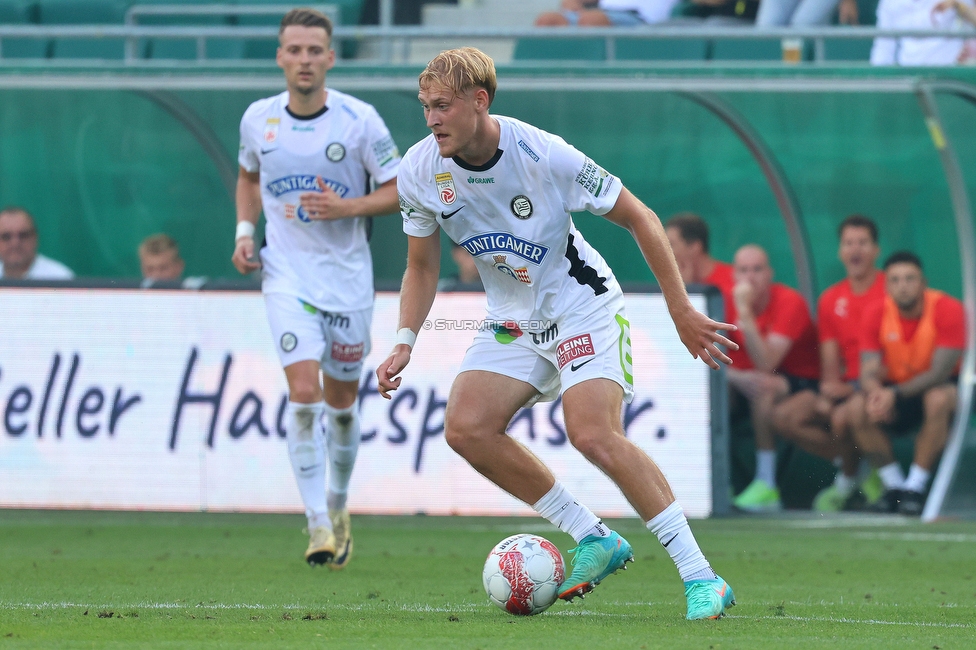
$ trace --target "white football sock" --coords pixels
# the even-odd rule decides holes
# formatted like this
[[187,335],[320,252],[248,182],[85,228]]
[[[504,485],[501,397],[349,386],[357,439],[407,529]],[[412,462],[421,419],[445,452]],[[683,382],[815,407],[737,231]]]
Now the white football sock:
[[909,474],[903,485],[904,490],[920,493],[924,493],[927,487],[930,476],[930,472],[913,463],[910,467]]
[[701,551],[678,502],[674,502],[661,513],[646,523],[646,527],[656,535],[674,562],[683,581],[706,579],[714,579],[716,575]]
[[762,480],[771,488],[776,486],[775,474],[776,458],[776,452],[773,450],[756,450],[756,469],[755,478]]
[[325,402],[302,404],[289,401],[286,410],[285,426],[289,455],[296,481],[305,507],[309,530],[321,526],[332,527],[328,516],[325,495],[325,459],[320,420]]
[[856,478],[845,475],[842,471],[838,470],[834,482],[834,486],[839,494],[846,497],[852,493],[856,484]]
[[611,531],[585,506],[581,505],[565,487],[557,480],[552,488],[539,501],[532,505],[533,509],[564,532],[571,535],[577,543],[586,537],[592,535],[603,537],[609,536]]
[[878,473],[886,490],[902,489],[905,481],[905,477],[900,465],[895,461],[878,469]]
[[346,506],[348,488],[360,443],[360,431],[359,404],[357,400],[353,405],[345,409],[334,409],[327,404],[323,405],[326,418],[325,435],[330,467],[327,503],[330,511],[342,511]]

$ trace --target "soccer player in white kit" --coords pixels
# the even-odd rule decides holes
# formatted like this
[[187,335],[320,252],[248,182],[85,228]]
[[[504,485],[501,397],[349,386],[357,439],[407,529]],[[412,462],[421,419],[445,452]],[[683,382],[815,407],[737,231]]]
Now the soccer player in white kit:
[[[325,86],[325,76],[336,60],[331,45],[332,25],[326,16],[311,9],[295,9],[286,14],[281,23],[276,63],[284,70],[287,92],[252,103],[241,120],[240,169],[236,192],[237,230],[233,264],[243,274],[263,267],[262,287],[272,334],[287,379],[289,394],[285,425],[290,460],[306,510],[310,540],[304,559],[311,565],[324,564],[339,570],[349,562],[353,547],[346,496],[360,440],[358,392],[363,360],[370,352],[370,327],[374,295],[371,257],[367,239],[367,218],[396,212],[396,177],[400,156],[387,127],[371,105]],[[266,241],[260,252],[260,264],[254,260],[253,232],[263,207],[266,220]],[[372,181],[379,187],[367,194]]]
[[488,479],[524,502],[576,540],[573,572],[558,589],[564,601],[582,595],[633,559],[632,546],[571,495],[536,456],[504,433],[512,417],[523,405],[562,394],[566,431],[572,444],[615,482],[673,559],[685,584],[689,619],[718,618],[734,601],[732,589],[716,574],[703,555],[663,474],[647,455],[624,436],[620,417],[622,400],[634,397],[629,331],[622,292],[610,268],[574,227],[570,212],[588,210],[629,230],[659,281],[677,331],[690,353],[714,368],[730,360],[716,345],[737,346],[716,332],[735,328],[712,320],[692,308],[660,220],[610,174],[560,138],[512,118],[488,115],[496,86],[493,60],[475,48],[442,51],[421,74],[419,97],[432,134],[405,153],[398,180],[401,212],[409,243],[407,268],[403,279],[397,345],[377,370],[380,392],[386,397],[401,384],[398,375],[408,364],[413,344],[434,299],[440,261],[439,227],[474,256],[486,289],[489,319],[500,325],[477,334],[451,390],[445,417],[445,437],[450,446]]

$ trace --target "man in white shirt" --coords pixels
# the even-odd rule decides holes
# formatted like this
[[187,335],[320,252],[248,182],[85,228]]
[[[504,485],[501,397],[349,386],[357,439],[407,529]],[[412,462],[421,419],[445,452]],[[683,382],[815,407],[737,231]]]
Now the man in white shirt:
[[[958,64],[964,49],[965,38],[932,37],[928,38],[875,38],[870,57],[871,65],[930,66],[946,66]],[[877,28],[882,29],[947,30],[958,29],[963,37],[972,35],[972,30],[961,21],[955,8],[941,5],[938,0],[881,0],[877,8]]]
[[[236,205],[238,222],[233,263],[242,274],[262,268],[262,286],[271,330],[290,390],[285,425],[290,460],[306,510],[310,539],[305,558],[310,565],[325,564],[336,570],[345,567],[352,551],[347,491],[360,440],[358,393],[363,361],[370,351],[370,328],[374,295],[371,257],[367,237],[367,218],[396,212],[396,175],[400,157],[387,127],[371,105],[325,86],[325,76],[336,60],[331,45],[332,22],[317,10],[297,9],[286,14],[281,23],[277,63],[283,70],[288,91],[253,103],[242,116]],[[254,229],[263,208],[266,220],[266,241],[260,252],[260,262],[254,260]],[[328,463],[328,493],[324,490]],[[367,194],[373,181],[379,187]]]
[[7,279],[42,280],[69,280],[74,278],[74,273],[65,265],[38,253],[38,235],[33,218],[25,209],[18,207],[7,207],[0,211],[0,278]]
[[718,618],[734,601],[733,592],[706,561],[663,474],[648,456],[625,437],[620,417],[622,401],[633,399],[633,362],[622,291],[609,266],[574,226],[570,212],[589,210],[630,231],[659,281],[679,334],[689,351],[715,369],[729,360],[716,344],[738,347],[715,330],[735,329],[693,310],[659,218],[622,186],[619,180],[560,138],[518,120],[488,114],[497,84],[492,59],[474,47],[441,52],[420,75],[420,99],[431,135],[410,149],[403,160],[398,179],[401,212],[408,237],[408,262],[402,285],[397,345],[377,370],[379,392],[386,398],[396,388],[436,292],[440,258],[440,229],[474,256],[484,284],[492,328],[478,332],[452,388],[445,414],[445,439],[451,447],[489,480],[525,503],[577,541],[573,572],[559,587],[559,597],[567,601],[584,594],[634,558],[630,544],[579,502],[537,457],[505,433],[516,411],[538,400],[552,400],[561,394],[567,434],[573,445],[615,482],[674,560],[685,586],[689,619]]
[[536,26],[635,26],[660,23],[669,20],[674,6],[678,4],[678,0],[562,0],[560,10],[541,14],[536,20]]

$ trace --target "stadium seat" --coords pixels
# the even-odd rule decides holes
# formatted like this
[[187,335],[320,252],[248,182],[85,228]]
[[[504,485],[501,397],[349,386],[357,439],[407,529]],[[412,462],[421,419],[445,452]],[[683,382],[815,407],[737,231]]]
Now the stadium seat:
[[[115,0],[42,0],[39,4],[40,23],[47,25],[111,24],[122,25],[124,20],[125,4]],[[55,58],[118,59],[124,58],[124,39],[108,38],[54,39],[51,55]]]
[[605,60],[605,40],[597,38],[587,38],[585,39],[519,39],[516,45],[513,59],[526,61],[535,60],[596,61]]
[[722,61],[782,61],[782,46],[780,40],[730,39],[715,39],[712,44],[712,59]]
[[622,38],[616,40],[616,59],[621,61],[656,60],[701,61],[708,58],[708,41],[703,39],[648,39]]
[[832,61],[852,61],[863,62],[869,60],[873,41],[872,39],[834,39],[832,40],[826,40],[824,44],[824,52],[825,60]]
[[[49,51],[50,41],[42,39],[4,38],[0,44],[0,57],[7,58],[47,58]],[[0,0],[0,24],[16,25],[29,24],[35,22],[36,14],[36,6],[25,1],[11,0]]]

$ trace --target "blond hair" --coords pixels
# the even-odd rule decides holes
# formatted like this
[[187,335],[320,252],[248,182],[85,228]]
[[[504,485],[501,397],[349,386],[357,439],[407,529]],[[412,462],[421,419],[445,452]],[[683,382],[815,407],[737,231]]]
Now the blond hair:
[[178,244],[173,238],[165,234],[160,233],[152,235],[143,240],[139,247],[140,254],[155,255],[159,255],[173,250],[176,256],[179,256]]
[[419,77],[419,88],[423,90],[437,85],[452,91],[457,97],[474,88],[482,88],[488,93],[489,107],[493,100],[497,86],[496,74],[493,60],[480,50],[470,47],[463,47],[442,52],[430,61]]

